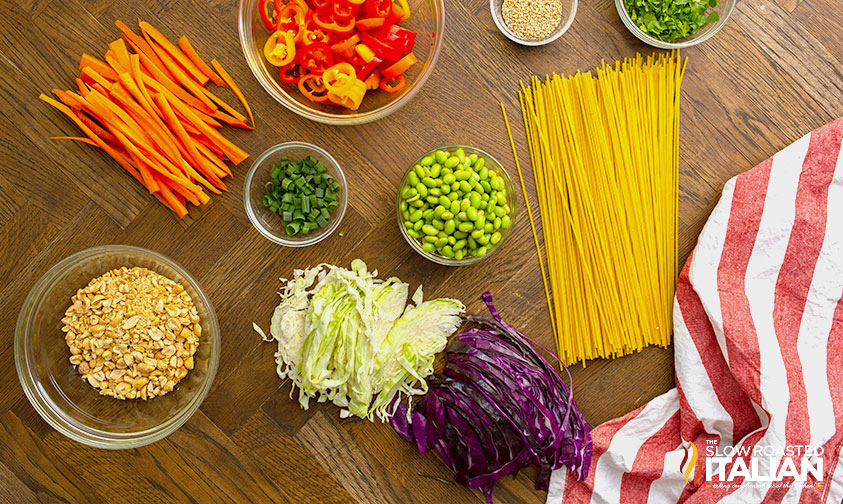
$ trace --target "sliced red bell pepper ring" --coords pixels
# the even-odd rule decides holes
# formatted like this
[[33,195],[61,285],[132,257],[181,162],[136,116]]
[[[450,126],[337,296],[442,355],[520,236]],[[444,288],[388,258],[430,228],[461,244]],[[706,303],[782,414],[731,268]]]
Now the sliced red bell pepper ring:
[[267,30],[271,32],[276,31],[276,13],[277,15],[275,0],[259,0],[258,8],[262,22]]
[[318,42],[304,46],[298,51],[298,61],[300,65],[300,71],[304,71],[313,74],[320,75],[328,68],[334,65],[334,56],[329,44],[322,42]]
[[270,64],[281,67],[295,61],[296,49],[293,37],[289,32],[283,31],[275,31],[267,40],[264,46],[264,55]]
[[357,71],[357,75],[358,79],[363,80],[367,79],[373,72],[383,60],[376,56],[372,61],[361,67]]
[[387,18],[392,12],[392,6],[393,4],[392,0],[366,0],[366,11],[370,17],[374,17]]
[[304,35],[307,11],[307,7],[295,2],[291,2],[283,7],[278,14],[276,26],[277,30],[287,32],[292,35],[295,42],[299,42]]
[[370,34],[377,39],[389,45],[400,46],[404,53],[412,52],[417,33],[394,24],[385,24],[383,27],[371,30]]
[[354,30],[355,23],[355,19],[351,18],[347,20],[337,19],[330,13],[324,10],[320,10],[313,14],[313,20],[315,24],[321,28],[337,33],[345,34],[350,33]]
[[279,68],[279,77],[281,81],[287,83],[294,84],[298,83],[301,78],[300,64],[296,61],[292,62]]
[[409,53],[393,64],[381,70],[382,75],[387,79],[393,79],[401,75],[414,64],[418,62],[418,61],[413,52]]
[[386,20],[385,18],[377,17],[369,17],[365,18],[357,19],[356,24],[356,29],[363,31],[370,30],[381,27],[385,24]]
[[350,0],[332,0],[331,9],[333,15],[335,19],[340,19],[347,20],[355,17],[359,9],[363,2],[357,2]]
[[397,78],[393,79],[385,78],[380,81],[379,87],[388,93],[392,94],[396,93],[400,91],[404,88],[405,84],[405,79],[403,75],[399,75]]
[[403,45],[397,46],[379,40],[370,35],[369,32],[361,32],[360,35],[361,42],[365,44],[378,56],[385,60],[396,61],[402,58],[404,53],[403,49]]
[[299,81],[297,85],[303,96],[312,101],[317,102],[324,102],[328,100],[328,95],[327,88],[325,87],[321,77],[316,75],[310,74],[302,77]]

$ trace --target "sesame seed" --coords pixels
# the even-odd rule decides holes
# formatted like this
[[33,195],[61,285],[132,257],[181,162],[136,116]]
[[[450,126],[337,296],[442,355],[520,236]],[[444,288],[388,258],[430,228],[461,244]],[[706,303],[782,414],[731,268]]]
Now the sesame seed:
[[508,28],[519,38],[526,40],[540,40],[551,34],[559,25],[562,19],[561,0],[504,0],[502,5],[501,14]]

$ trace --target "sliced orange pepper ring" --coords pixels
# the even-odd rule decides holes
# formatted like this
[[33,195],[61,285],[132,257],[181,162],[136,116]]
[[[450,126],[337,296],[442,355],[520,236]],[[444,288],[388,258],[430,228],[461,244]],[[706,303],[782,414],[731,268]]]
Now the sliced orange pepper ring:
[[268,62],[273,65],[278,67],[286,65],[292,62],[295,58],[296,53],[294,36],[286,31],[275,31],[267,40],[264,46],[264,54]]
[[325,70],[323,74],[323,82],[327,89],[330,93],[340,95],[351,88],[352,84],[357,80],[355,68],[349,63],[343,62],[332,66]]
[[414,54],[410,52],[395,63],[382,71],[383,76],[387,79],[393,79],[402,74],[414,64],[418,61]]
[[310,100],[316,102],[324,102],[328,100],[328,93],[322,77],[317,75],[309,74],[300,78],[297,85],[301,93]]
[[388,93],[392,94],[396,93],[400,91],[404,88],[405,84],[405,79],[403,75],[400,75],[395,78],[390,79],[390,78],[385,77],[381,81],[379,85],[380,88]]

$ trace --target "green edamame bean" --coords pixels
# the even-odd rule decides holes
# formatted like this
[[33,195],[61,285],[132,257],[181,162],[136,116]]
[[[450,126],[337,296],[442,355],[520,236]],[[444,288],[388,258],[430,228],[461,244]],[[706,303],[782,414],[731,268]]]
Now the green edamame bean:
[[486,222],[483,229],[485,233],[489,234],[493,232],[495,230],[493,222]]
[[479,245],[483,246],[488,245],[490,239],[489,235],[484,234],[475,240]]
[[476,221],[478,217],[477,209],[472,206],[469,206],[465,211],[465,213],[469,220],[474,221]]
[[475,229],[483,231],[482,230],[484,229],[485,225],[486,222],[484,217],[483,216],[479,216],[477,220],[473,223],[475,224]]
[[433,213],[433,209],[429,209],[429,208],[423,211],[423,219],[426,221],[432,219]]
[[478,158],[478,156],[476,153],[472,153],[472,154],[468,156],[469,159],[472,164],[476,163]]
[[511,221],[510,216],[506,215],[501,218],[501,228],[503,229],[507,229],[511,226]]
[[449,211],[445,211],[440,217],[442,220],[446,221],[454,218],[454,214]]
[[459,199],[459,194],[455,191],[448,193],[447,196],[449,199],[449,200],[453,202]]
[[407,180],[409,185],[413,187],[421,181],[415,172],[416,171],[411,171],[408,176]]
[[465,250],[457,250],[459,251],[455,251],[455,257],[453,257],[457,260],[461,260],[464,258],[465,254]]
[[454,154],[456,156],[461,160],[465,157],[465,153],[463,147],[462,149],[461,147],[457,149]]
[[433,253],[435,250],[435,246],[433,243],[425,242],[422,244],[422,248],[425,252],[429,253]]
[[420,180],[427,176],[429,176],[429,171],[424,167],[420,165],[416,165],[414,168],[414,171],[418,178]]
[[428,176],[429,177],[424,177],[421,181],[421,183],[425,185],[427,188],[431,188],[436,187],[437,183],[434,180],[434,179]]
[[479,168],[477,172],[481,181],[486,181],[488,178],[488,170],[487,168],[483,166],[483,167]]
[[506,205],[506,195],[504,191],[498,191],[496,194],[497,205],[503,206]]
[[480,181],[479,176],[475,173],[472,172],[469,177],[468,182],[472,187]]
[[441,218],[442,214],[446,211],[445,207],[441,205],[437,205],[434,209],[434,218]]
[[456,228],[456,222],[455,222],[452,217],[451,219],[446,220],[443,231],[447,234],[451,235],[452,234],[453,234]]
[[469,221],[469,219],[466,213],[461,211],[456,216],[459,221],[464,221],[462,222]]
[[407,231],[408,235],[412,237],[413,238],[418,239],[420,238],[420,234],[415,230],[411,229]]
[[414,201],[409,202],[410,206],[417,208],[419,208],[425,206],[425,202],[423,200],[419,199],[418,200],[418,195]]
[[423,232],[427,235],[434,235],[438,234],[439,229],[437,229],[433,226],[429,224],[427,224],[422,227],[422,232]]
[[472,186],[466,181],[464,180],[459,183],[459,189],[464,192],[462,193],[467,193],[471,192],[472,188]]
[[455,182],[451,184],[451,187],[452,191],[459,191],[459,182],[455,181]]
[[427,197],[428,193],[428,189],[424,184],[420,183],[415,186],[415,188],[419,196],[423,198]]
[[407,220],[405,220],[404,223],[405,228],[408,229],[412,229],[413,225],[413,223]]
[[496,206],[493,211],[494,215],[501,218],[505,215],[504,207],[498,206]]
[[438,238],[435,243],[434,241],[434,246],[438,249],[443,247],[448,244],[448,242],[447,238]]
[[[409,186],[405,186],[404,190],[402,192],[402,197],[404,200],[408,200],[412,198],[417,195],[417,192],[415,188],[408,185]],[[412,185],[415,186],[415,184]]]
[[471,163],[468,157],[466,157],[462,160],[461,164],[462,168],[467,170],[471,169]]
[[421,160],[419,164],[423,166],[431,166],[434,162],[435,161],[434,156],[430,155],[425,155]]
[[459,201],[453,201],[451,202],[450,203],[449,210],[453,213],[458,213],[460,210],[460,205],[461,205]]
[[402,201],[400,205],[400,209],[403,211],[407,211],[408,209],[408,204],[406,201]]
[[410,221],[415,222],[422,218],[423,211],[419,209],[418,209],[409,214],[409,219]]
[[444,230],[444,223],[442,220],[438,219],[432,219],[431,224],[438,230]]
[[451,189],[449,185],[445,184],[444,184],[439,188],[442,194],[447,194],[451,192]]
[[448,153],[442,150],[437,150],[434,155],[436,162],[441,164],[442,163],[448,158]]
[[477,248],[477,244],[475,240],[471,237],[467,238],[467,245],[469,249],[473,249],[472,250]]
[[420,231],[422,226],[424,225],[424,221],[422,220],[417,220],[413,225],[413,229],[416,231]]
[[495,176],[490,179],[490,184],[492,188],[499,191],[503,189],[504,187],[504,183],[502,178],[500,177]]
[[502,236],[500,232],[496,232],[492,234],[490,238],[490,242],[492,245],[496,245],[501,240]]
[[473,224],[469,222],[461,222],[458,227],[459,231],[466,233],[472,232],[474,228]]
[[443,167],[441,170],[441,176],[450,175],[448,174],[453,175],[453,170],[449,168]]
[[429,243],[433,243],[438,239],[436,236],[430,235],[425,235],[423,238],[424,241]]
[[454,176],[456,181],[463,181],[467,180],[470,176],[470,172],[463,170],[458,170],[454,172]]
[[400,213],[405,221],[409,221],[409,212],[406,210],[405,210]]
[[492,189],[490,183],[486,180],[482,180],[481,178],[480,185],[484,190],[485,193],[491,193]]
[[509,214],[510,212],[510,208],[508,204],[506,204],[503,206],[505,214]]
[[476,257],[481,257],[487,253],[487,248],[484,246],[482,246],[478,248],[474,253]]
[[471,203],[469,199],[467,198],[463,198],[460,203],[460,207],[461,211],[466,211],[470,206],[471,208]]
[[454,253],[451,247],[447,245],[440,250],[440,253],[444,256],[449,258],[453,258],[454,257]]
[[461,249],[465,247],[467,243],[465,239],[461,239],[459,240],[458,240],[454,243],[452,248],[456,251]]
[[440,188],[436,187],[429,189],[429,192],[428,190],[430,196],[433,196],[438,198],[442,194]]
[[449,174],[444,175],[442,178],[443,183],[449,185],[453,184],[454,180],[455,182],[456,180],[454,175],[449,173]]
[[469,199],[471,206],[478,210],[479,206],[479,205],[482,200],[480,194],[476,192],[471,192],[469,195]]
[[430,195],[426,198],[425,198],[428,203],[432,205],[434,205],[438,204],[438,197]]
[[438,204],[443,206],[446,209],[450,207],[451,202],[449,198],[445,195],[440,195],[437,199]]
[[[485,163],[485,159],[481,157],[480,156],[474,165],[475,170],[479,171],[483,168]],[[488,172],[487,175],[488,177]]]
[[471,232],[471,236],[475,241],[479,238],[484,235],[484,233],[482,229],[473,229]]
[[442,165],[438,163],[435,164],[430,167],[430,171],[431,177],[435,179],[439,177],[442,169]]
[[500,228],[502,223],[500,217],[496,217],[493,222],[493,226],[495,230],[501,229]]
[[486,201],[481,200],[479,204],[479,209],[482,210],[486,211],[486,210],[488,206],[488,202]]
[[450,156],[443,164],[443,166],[449,168],[453,168],[460,164],[460,160],[459,158],[455,156]]
[[488,194],[484,193],[481,195],[481,199],[484,201],[488,201],[490,198],[490,196]]
[[465,232],[457,231],[453,233],[453,236],[459,240],[460,239],[464,239],[468,237],[469,235]]

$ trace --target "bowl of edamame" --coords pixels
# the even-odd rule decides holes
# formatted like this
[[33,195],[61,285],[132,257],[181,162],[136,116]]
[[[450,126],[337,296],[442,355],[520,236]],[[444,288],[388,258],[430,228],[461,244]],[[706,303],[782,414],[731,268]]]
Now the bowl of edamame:
[[397,217],[402,234],[411,247],[427,259],[442,265],[459,266],[476,263],[489,256],[500,248],[511,233],[516,215],[516,195],[511,179],[503,167],[494,157],[482,150],[470,146],[452,145],[431,150],[413,162],[400,183],[396,203]]

